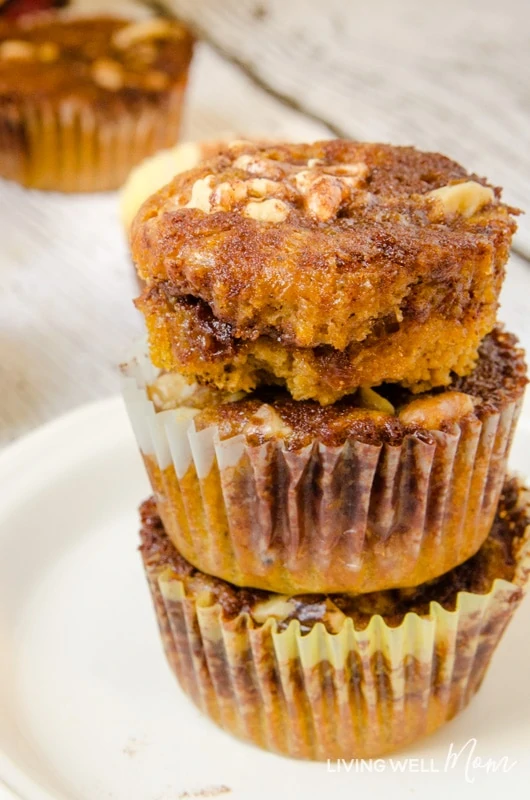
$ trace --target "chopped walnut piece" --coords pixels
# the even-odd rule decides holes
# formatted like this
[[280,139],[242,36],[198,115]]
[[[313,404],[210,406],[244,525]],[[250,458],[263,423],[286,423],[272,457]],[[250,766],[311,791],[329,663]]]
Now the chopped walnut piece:
[[236,181],[232,183],[225,181],[218,185],[212,192],[210,200],[210,206],[211,210],[221,210],[230,211],[237,202],[246,198],[247,192],[245,183],[241,181]]
[[36,55],[36,51],[34,45],[25,41],[12,39],[14,40],[6,40],[0,44],[0,59],[11,60],[29,61],[34,59]]
[[493,201],[495,196],[492,189],[474,181],[464,182],[445,186],[427,193],[427,196],[435,200],[437,205],[442,207],[445,214],[457,213],[467,218],[471,217],[479,210]]
[[245,434],[248,436],[256,435],[264,437],[286,437],[292,434],[292,430],[282,419],[272,406],[263,403],[252,417],[250,422],[245,427]]
[[233,166],[236,170],[237,169],[247,170],[249,165],[255,160],[254,157],[248,154],[244,154],[239,157],[234,161]]
[[320,221],[327,221],[336,216],[341,204],[343,197],[343,188],[339,179],[323,174],[317,174],[317,177],[310,181],[307,187],[301,192],[305,199],[306,207],[310,215]]
[[172,409],[181,406],[185,406],[197,389],[197,384],[188,382],[184,377],[177,373],[173,372],[171,373],[164,373],[157,377],[149,388],[149,395],[154,404],[157,411]]
[[342,164],[326,166],[319,164],[317,159],[311,159],[310,168],[301,170],[294,175],[294,183],[298,191],[304,198],[307,210],[316,220],[327,221],[336,216],[342,202],[350,196],[352,189],[357,187],[366,175],[367,171],[366,165],[362,163],[354,164]]
[[206,213],[210,213],[211,209],[212,185],[213,175],[208,175],[196,181],[193,185],[190,200],[183,206],[186,208],[195,208],[201,210]]
[[190,590],[194,594],[196,606],[199,608],[208,608],[215,604],[215,595],[210,586],[206,582],[206,576],[201,573],[196,573],[189,581]]
[[282,222],[287,218],[289,211],[288,206],[282,201],[275,198],[272,198],[260,201],[252,201],[248,203],[244,209],[245,215],[251,218],[259,221],[277,223]]
[[158,38],[177,39],[183,39],[186,33],[183,27],[172,21],[159,18],[154,18],[133,23],[122,28],[115,33],[112,40],[113,45],[119,49],[124,49],[141,41]]
[[468,394],[452,391],[448,391],[441,394],[417,399],[412,401],[399,412],[399,420],[406,425],[416,425],[428,429],[439,429],[443,423],[458,420],[473,412],[475,406],[473,398]]
[[313,169],[305,169],[307,170],[302,170],[296,173],[294,177],[294,182],[296,187],[299,192],[303,194],[307,192],[310,187],[316,179],[318,175],[317,171]]
[[367,165],[362,162],[358,162],[350,164],[346,163],[341,163],[334,165],[327,165],[323,167],[323,171],[328,174],[343,178],[356,178],[358,183],[365,178],[369,171]]
[[270,159],[252,155],[244,154],[237,158],[233,164],[234,168],[243,170],[253,175],[274,180],[282,180],[285,176],[285,172],[280,163]]
[[264,197],[267,195],[271,195],[282,190],[282,183],[265,178],[254,178],[247,181],[246,182],[247,191],[250,196],[260,197]]
[[210,210],[217,209],[230,210],[234,202],[234,189],[231,183],[227,182],[222,182],[211,191],[209,199]]
[[270,599],[254,605],[251,610],[251,615],[259,624],[263,624],[270,618],[274,618],[279,621],[287,619],[295,613],[295,606],[293,602],[288,596],[278,595],[273,595]]
[[124,83],[124,73],[122,65],[113,59],[101,58],[93,62],[91,66],[91,74],[94,81],[101,87],[112,91],[116,91],[122,88]]

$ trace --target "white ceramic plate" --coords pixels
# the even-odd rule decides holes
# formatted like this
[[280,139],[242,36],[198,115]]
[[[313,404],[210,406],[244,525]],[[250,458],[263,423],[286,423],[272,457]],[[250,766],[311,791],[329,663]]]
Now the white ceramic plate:
[[[468,710],[431,738],[389,760],[343,766],[290,761],[240,743],[203,718],[177,686],[165,662],[138,553],[136,508],[149,490],[121,401],[113,399],[78,410],[31,435],[0,454],[0,797],[28,800],[176,800],[195,797],[264,798],[389,798],[489,798],[518,793],[530,784],[530,600],[523,605],[499,648],[483,688]],[[525,413],[515,445],[513,463],[523,474],[530,475],[530,424]],[[447,761],[451,746],[461,757]]]

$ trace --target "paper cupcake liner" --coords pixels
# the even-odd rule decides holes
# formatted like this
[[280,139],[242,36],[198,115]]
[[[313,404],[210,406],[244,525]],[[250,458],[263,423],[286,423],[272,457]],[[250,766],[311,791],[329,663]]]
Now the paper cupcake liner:
[[126,100],[107,114],[104,108],[74,99],[63,99],[56,105],[42,98],[33,97],[20,104],[0,102],[0,175],[32,188],[70,192],[90,192],[112,190],[121,186],[134,166],[151,154],[176,142],[179,134],[181,113],[187,78],[186,73],[180,82],[163,94],[157,104],[146,101],[129,108]]
[[455,610],[449,610],[432,601],[427,617],[409,612],[398,627],[390,627],[381,616],[374,615],[365,629],[357,631],[351,618],[347,618],[338,634],[328,632],[320,621],[306,635],[301,633],[299,621],[293,621],[281,632],[272,617],[259,627],[246,612],[226,620],[219,605],[205,607],[188,593],[170,566],[158,567],[146,561],[146,571],[168,660],[182,687],[200,709],[224,729],[259,746],[292,757],[320,760],[376,757],[408,745],[438,728],[465,707],[480,686],[492,655],[525,590],[530,566],[530,548],[527,538],[519,554],[519,564],[513,582],[497,579],[488,594],[458,593]]
[[167,533],[179,551],[197,568],[238,585],[245,585],[281,593],[342,592],[362,593],[397,587],[414,586],[445,573],[474,554],[489,534],[505,476],[507,456],[523,398],[508,403],[501,412],[461,420],[445,430],[406,435],[401,445],[372,445],[350,439],[340,447],[327,447],[316,441],[299,451],[287,451],[280,440],[257,446],[247,445],[242,435],[222,440],[216,426],[197,432],[193,423],[180,409],[157,413],[145,390],[158,376],[142,345],[123,369],[123,391],[132,425],[135,431]]

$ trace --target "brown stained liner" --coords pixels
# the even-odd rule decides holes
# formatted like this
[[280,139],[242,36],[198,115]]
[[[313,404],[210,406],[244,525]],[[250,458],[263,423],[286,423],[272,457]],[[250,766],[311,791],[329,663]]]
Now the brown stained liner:
[[449,611],[434,601],[426,618],[409,612],[397,628],[389,627],[380,616],[373,616],[367,629],[357,631],[349,618],[338,633],[329,633],[321,622],[303,636],[296,620],[280,633],[272,619],[258,627],[246,612],[227,619],[220,606],[200,607],[192,595],[187,595],[181,582],[169,566],[159,566],[144,553],[144,561],[168,660],[182,687],[200,709],[224,729],[263,748],[293,757],[320,760],[376,757],[405,746],[437,729],[465,707],[480,686],[493,652],[523,595],[522,586],[497,580],[487,595],[459,592],[455,610]]
[[105,110],[81,101],[60,100],[58,106],[36,96],[17,105],[0,101],[0,175],[32,188],[70,192],[90,192],[112,190],[121,186],[134,166],[156,151],[172,145],[178,140],[184,92],[187,84],[187,70],[182,79],[162,96],[156,106],[148,99],[130,113],[124,104],[119,121],[105,114]]
[[[276,441],[254,447],[237,441],[242,453],[235,466],[223,466],[230,440],[216,441],[215,429],[208,429],[216,454],[208,474],[201,476],[194,460],[180,478],[171,464],[161,470],[154,455],[143,455],[167,534],[184,557],[201,570],[238,585],[245,585],[283,593],[308,592],[368,592],[417,585],[440,575],[474,555],[489,533],[505,477],[507,458],[522,399],[507,404],[502,412],[485,415],[481,423],[475,416],[462,419],[448,430],[406,435],[401,445],[373,445],[351,440],[341,447],[326,447],[317,442],[299,451],[287,451]],[[195,454],[203,444],[194,443]]]

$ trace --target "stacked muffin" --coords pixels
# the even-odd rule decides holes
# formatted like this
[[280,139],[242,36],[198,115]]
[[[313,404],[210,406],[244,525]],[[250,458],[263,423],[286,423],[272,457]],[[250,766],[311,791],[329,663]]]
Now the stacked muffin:
[[438,727],[464,706],[479,686],[492,653],[526,586],[529,564],[529,518],[524,489],[514,480],[506,481],[506,461],[526,382],[525,362],[514,337],[496,326],[497,304],[517,212],[500,203],[500,192],[444,157],[407,148],[329,140],[309,145],[233,143],[212,159],[179,176],[143,204],[131,228],[133,258],[146,288],[137,304],[147,320],[150,355],[140,348],[123,368],[125,398],[156,497],[142,506],[142,552],[168,657],[185,691],[221,726],[264,747],[298,757],[325,759],[376,756],[408,743]]

